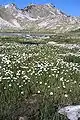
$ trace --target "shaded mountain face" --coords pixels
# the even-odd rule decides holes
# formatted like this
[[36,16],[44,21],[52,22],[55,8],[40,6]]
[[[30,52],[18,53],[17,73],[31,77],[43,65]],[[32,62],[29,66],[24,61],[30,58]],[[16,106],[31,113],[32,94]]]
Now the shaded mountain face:
[[77,29],[80,27],[80,19],[76,17],[72,17],[67,15],[61,11],[51,4],[39,5],[32,4],[28,6],[23,9],[19,9],[15,4],[7,4],[9,5],[1,6],[0,7],[0,29],[4,30],[7,29],[17,30],[21,30],[25,29],[23,30],[38,31],[48,31],[59,32],[63,32],[72,30]]

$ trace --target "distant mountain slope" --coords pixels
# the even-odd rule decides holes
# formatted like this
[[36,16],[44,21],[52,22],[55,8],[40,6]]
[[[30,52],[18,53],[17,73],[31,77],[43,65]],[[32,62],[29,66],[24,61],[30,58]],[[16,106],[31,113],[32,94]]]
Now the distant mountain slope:
[[80,18],[76,17],[69,16],[64,13],[51,4],[39,5],[37,5],[33,4],[28,6],[23,9],[19,9],[15,4],[7,4],[9,5],[1,6],[0,7],[0,29],[4,30],[7,29],[17,30],[21,30],[25,29],[23,30],[38,31],[49,31],[62,32],[69,31],[73,30],[78,29],[80,28]]

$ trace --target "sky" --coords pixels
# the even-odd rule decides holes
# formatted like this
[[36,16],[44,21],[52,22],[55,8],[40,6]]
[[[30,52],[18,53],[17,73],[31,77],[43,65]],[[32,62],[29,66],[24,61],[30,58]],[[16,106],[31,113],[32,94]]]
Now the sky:
[[51,3],[56,6],[56,8],[60,9],[61,10],[67,14],[69,15],[76,16],[80,16],[80,0],[0,0],[0,5],[4,5],[10,3],[15,3],[16,4],[18,8],[23,8],[30,4],[31,3],[36,4],[40,4]]

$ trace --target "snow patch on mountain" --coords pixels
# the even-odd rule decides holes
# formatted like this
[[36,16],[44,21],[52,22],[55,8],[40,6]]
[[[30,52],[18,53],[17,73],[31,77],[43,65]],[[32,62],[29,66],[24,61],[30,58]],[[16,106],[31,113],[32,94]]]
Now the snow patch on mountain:
[[18,23],[16,19],[14,19],[10,21],[14,24],[12,25],[15,25],[17,27],[21,27],[19,23]]
[[13,4],[7,4],[3,6],[6,8],[16,8],[16,5],[12,3]]
[[18,13],[16,17],[15,15],[15,18],[20,18],[24,19],[27,18],[28,20],[35,21],[39,19],[36,19],[32,18],[28,15],[30,14],[26,14]]
[[49,23],[44,21],[38,24],[38,26],[42,28],[42,27],[46,27]]
[[4,6],[5,8],[9,8],[10,4],[8,4]]
[[9,27],[10,27],[14,28],[15,26],[10,23],[6,21],[1,18],[0,19],[0,28]]

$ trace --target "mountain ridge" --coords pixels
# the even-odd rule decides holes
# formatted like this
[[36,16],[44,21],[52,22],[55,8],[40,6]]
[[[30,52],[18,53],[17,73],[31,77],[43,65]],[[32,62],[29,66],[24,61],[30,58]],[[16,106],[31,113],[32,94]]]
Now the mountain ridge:
[[64,32],[73,30],[78,29],[80,28],[80,18],[76,17],[74,17],[70,16],[58,9],[53,5],[49,3],[48,5],[48,3],[43,5],[31,4],[27,6],[23,9],[19,9],[16,5],[17,4],[12,3],[10,4],[0,6],[0,29],[3,30],[8,30],[6,29],[15,30],[19,30],[36,31],[47,31],[60,32]]

